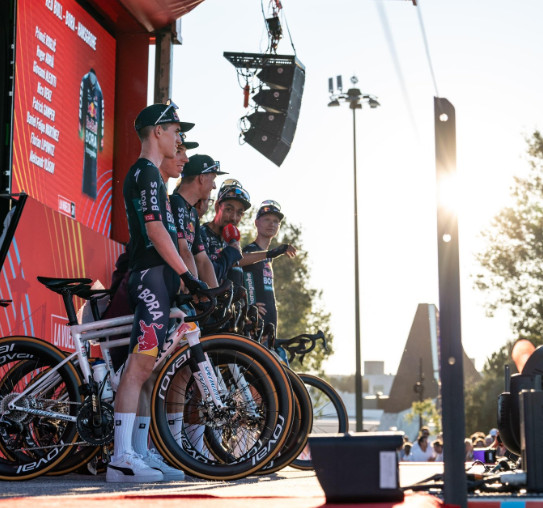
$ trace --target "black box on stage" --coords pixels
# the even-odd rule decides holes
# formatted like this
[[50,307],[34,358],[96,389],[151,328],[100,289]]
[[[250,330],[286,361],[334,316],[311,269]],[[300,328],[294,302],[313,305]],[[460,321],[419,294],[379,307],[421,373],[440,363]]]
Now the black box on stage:
[[541,425],[543,421],[543,390],[522,390],[519,395],[520,409],[520,423],[521,445],[522,464],[527,476],[527,491],[543,493],[543,437],[541,433]]
[[404,497],[403,491],[399,487],[399,471],[397,450],[403,445],[403,432],[361,432],[359,433],[331,434],[314,434],[309,437],[312,461],[319,482],[325,493],[328,503],[375,502],[403,501]]

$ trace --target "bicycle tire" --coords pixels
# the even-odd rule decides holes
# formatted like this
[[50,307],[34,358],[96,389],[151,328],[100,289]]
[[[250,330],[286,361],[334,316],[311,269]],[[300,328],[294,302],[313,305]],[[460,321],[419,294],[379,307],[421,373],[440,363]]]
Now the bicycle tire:
[[277,455],[266,465],[257,472],[257,474],[270,474],[278,471],[291,464],[292,461],[296,459],[306,446],[310,432],[313,426],[313,410],[311,398],[305,384],[299,375],[287,368],[286,370],[292,387],[296,402],[294,421],[289,435],[283,447]]
[[38,338],[22,336],[0,338],[0,420],[0,479],[17,481],[35,478],[50,470],[63,461],[72,451],[70,444],[75,442],[78,436],[75,423],[40,415],[34,415],[21,411],[10,410],[7,405],[13,396],[35,384],[36,390],[28,392],[26,396],[17,403],[21,406],[45,411],[52,410],[76,416],[81,400],[79,391],[80,379],[75,367],[69,363],[63,365],[45,386],[38,387],[37,382],[52,368],[59,364],[65,357],[64,353],[52,345]]
[[[73,446],[68,454],[61,462],[51,469],[44,474],[51,476],[58,476],[71,473],[84,466],[97,455],[102,447],[85,444],[77,447]],[[34,367],[27,361],[21,361],[10,369],[2,378],[2,383],[8,381],[11,383],[17,383],[31,371]],[[10,454],[0,439],[0,451],[12,460],[17,460],[15,455]],[[75,366],[80,379],[82,379],[82,375],[76,364]],[[60,354],[65,354],[61,350]]]
[[[285,443],[293,419],[293,395],[287,375],[275,357],[261,345],[244,337],[226,333],[212,335],[201,338],[202,345],[221,380],[229,390],[222,395],[229,408],[228,414],[212,415],[208,412],[200,411],[192,413],[192,419],[207,418],[198,420],[204,428],[214,428],[213,439],[205,446],[211,446],[211,450],[199,450],[186,434],[173,436],[167,414],[183,413],[185,406],[190,406],[191,400],[187,382],[181,378],[186,375],[191,353],[187,345],[183,347],[170,357],[160,372],[153,391],[151,407],[152,435],[154,443],[165,458],[173,465],[196,477],[215,480],[228,480],[242,478],[255,472],[269,462]],[[246,385],[240,387],[238,378],[227,379],[233,367],[239,368]],[[242,393],[251,392],[251,402],[257,407],[252,409],[245,406]],[[169,397],[175,392],[179,404],[174,404]]]
[[[327,382],[319,377],[304,373],[298,373],[308,390],[313,406],[313,425],[311,433],[343,433],[348,432],[349,424],[348,414],[344,404],[341,398],[335,389]],[[308,470],[313,469],[309,447],[305,447],[307,448],[294,460],[290,464],[291,467],[302,470]]]

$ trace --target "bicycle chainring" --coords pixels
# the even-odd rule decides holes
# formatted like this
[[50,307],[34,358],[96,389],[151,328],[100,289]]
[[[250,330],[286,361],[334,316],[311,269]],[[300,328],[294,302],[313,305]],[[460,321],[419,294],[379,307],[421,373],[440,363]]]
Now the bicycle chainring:
[[77,417],[77,429],[79,434],[82,439],[92,445],[102,445],[110,443],[113,439],[114,435],[114,407],[107,403],[101,401],[101,424],[95,427],[93,424],[93,417],[92,400],[87,400],[82,405]]

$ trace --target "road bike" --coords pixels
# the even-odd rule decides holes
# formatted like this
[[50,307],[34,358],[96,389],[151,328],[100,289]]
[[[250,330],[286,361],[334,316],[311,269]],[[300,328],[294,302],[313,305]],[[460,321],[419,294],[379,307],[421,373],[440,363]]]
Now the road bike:
[[[288,379],[277,359],[261,345],[240,336],[225,334],[205,337],[200,341],[200,330],[194,321],[207,317],[215,307],[211,305],[208,310],[196,316],[190,316],[177,307],[171,310],[173,325],[155,364],[158,374],[152,398],[152,438],[160,453],[171,463],[196,476],[213,479],[235,479],[253,473],[270,461],[286,440],[293,419],[293,396]],[[78,324],[73,299],[76,295],[94,302],[105,292],[90,289],[91,279],[63,279],[39,277],[39,281],[63,298],[68,318],[68,324],[75,351],[68,354],[41,339],[21,336],[0,338],[0,479],[11,480],[29,479],[62,466],[62,462],[78,454],[79,465],[83,460],[81,450],[88,446],[106,448],[113,438],[113,404],[103,397],[107,381],[115,377],[109,349],[128,344],[130,333],[134,319],[132,315]],[[99,345],[108,373],[100,382],[94,379],[89,359],[90,343]],[[227,290],[222,287],[204,292],[213,301]],[[203,431],[204,439],[189,435],[190,427]],[[244,446],[233,446],[242,441]]]

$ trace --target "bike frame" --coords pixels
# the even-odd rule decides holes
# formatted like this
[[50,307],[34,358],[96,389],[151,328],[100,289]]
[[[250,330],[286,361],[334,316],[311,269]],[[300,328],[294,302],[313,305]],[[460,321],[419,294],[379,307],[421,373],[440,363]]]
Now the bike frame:
[[[31,414],[73,422],[77,420],[76,416],[67,415],[63,413],[42,410],[17,405],[18,401],[32,392],[52,385],[58,378],[55,373],[67,363],[78,364],[82,374],[84,383],[93,383],[92,370],[88,359],[87,344],[100,345],[110,377],[114,375],[114,371],[109,349],[129,345],[130,337],[118,339],[111,339],[116,336],[131,333],[134,319],[133,315],[119,317],[70,326],[70,333],[74,342],[75,351],[67,356],[64,360],[46,373],[38,381],[29,384],[27,388],[11,401],[7,407],[11,410],[21,411]],[[165,340],[162,350],[158,354],[153,370],[157,370],[162,365],[164,359],[178,347],[188,344],[191,349],[196,349],[200,344],[200,328],[194,323],[185,323],[186,314],[180,309],[175,307],[170,310],[170,317],[180,321]],[[203,400],[213,404],[218,408],[224,408],[218,389],[220,385],[217,376],[208,356],[204,354],[204,360],[198,363],[198,370],[192,373],[195,379]]]

